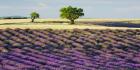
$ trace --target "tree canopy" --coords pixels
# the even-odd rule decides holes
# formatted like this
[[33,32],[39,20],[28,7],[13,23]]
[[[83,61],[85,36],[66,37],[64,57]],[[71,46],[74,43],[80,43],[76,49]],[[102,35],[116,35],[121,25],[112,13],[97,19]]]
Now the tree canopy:
[[84,16],[83,9],[75,7],[69,6],[67,7],[65,7],[60,10],[61,14],[60,15],[61,18],[65,18],[71,21],[71,25],[72,24],[76,23],[73,21],[79,18],[79,17]]
[[40,15],[38,14],[40,13],[34,12],[33,12],[29,15],[31,15],[32,22],[34,22],[34,21],[37,17],[38,19]]

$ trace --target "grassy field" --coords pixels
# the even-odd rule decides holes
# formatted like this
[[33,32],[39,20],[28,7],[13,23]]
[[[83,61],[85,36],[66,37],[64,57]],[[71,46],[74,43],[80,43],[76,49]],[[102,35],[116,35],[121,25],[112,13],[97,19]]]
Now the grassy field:
[[[7,19],[3,19],[1,20],[0,21],[0,29],[4,29],[9,28],[13,29],[17,28],[26,29],[28,28],[33,29],[44,29],[48,28],[55,29],[72,29],[76,28],[81,29],[140,29],[140,28],[136,28],[120,27],[112,27],[97,25],[93,25],[95,22],[134,22],[134,24],[138,24],[140,22],[139,19],[79,19],[75,21],[80,22],[93,22],[93,24],[91,25],[89,24],[79,24],[79,23],[75,25],[69,25],[67,22],[69,21],[65,19],[36,19],[36,23],[31,23],[30,21],[32,20],[28,19],[9,19],[11,20]],[[58,22],[59,23],[54,23],[54,22]]]

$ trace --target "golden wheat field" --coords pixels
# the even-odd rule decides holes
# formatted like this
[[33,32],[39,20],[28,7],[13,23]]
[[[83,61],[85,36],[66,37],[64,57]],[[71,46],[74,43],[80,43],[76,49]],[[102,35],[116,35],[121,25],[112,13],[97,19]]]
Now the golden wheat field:
[[[0,22],[0,29],[4,29],[9,28],[13,29],[18,28],[25,29],[29,28],[30,29],[44,29],[48,28],[55,29],[76,29],[74,28],[83,29],[129,29],[131,28],[125,27],[117,27],[113,26],[111,27],[98,25],[94,25],[94,23],[99,22],[134,22],[132,23],[137,24],[139,23],[139,19],[79,19],[75,21],[80,22],[88,22],[86,23],[90,22],[89,23],[93,22],[93,25],[87,24],[82,24],[70,25],[66,22],[69,20],[63,19],[38,19],[34,20],[37,22],[35,23],[31,23],[31,19],[1,19]],[[65,23],[53,23],[55,20],[55,22],[59,22],[61,21]],[[131,29],[140,29],[140,28],[134,28],[136,27],[132,28]],[[51,23],[46,23],[46,22],[50,22]]]
[[[82,21],[95,22],[104,22],[111,21],[109,22],[113,21],[117,21],[121,22],[124,21],[128,21],[140,23],[140,19],[111,19],[113,18],[109,19],[110,18],[106,19],[78,19],[75,21]],[[25,22],[29,22],[32,20],[30,19],[0,19],[0,23],[16,23]],[[61,19],[57,18],[59,19],[55,19],[49,18],[51,19],[37,19],[35,20],[39,22],[46,21],[69,21],[66,19]]]

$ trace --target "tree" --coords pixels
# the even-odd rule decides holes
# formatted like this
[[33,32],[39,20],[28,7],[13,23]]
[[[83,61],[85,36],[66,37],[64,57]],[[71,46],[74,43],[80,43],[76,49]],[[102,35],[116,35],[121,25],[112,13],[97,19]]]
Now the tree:
[[60,10],[61,14],[60,15],[61,18],[65,18],[71,21],[70,24],[75,24],[75,20],[82,16],[84,16],[83,9],[70,6],[66,7],[65,7],[61,9]]
[[39,13],[35,12],[33,12],[30,14],[31,18],[32,21],[30,22],[35,22],[33,21],[37,18],[39,18]]

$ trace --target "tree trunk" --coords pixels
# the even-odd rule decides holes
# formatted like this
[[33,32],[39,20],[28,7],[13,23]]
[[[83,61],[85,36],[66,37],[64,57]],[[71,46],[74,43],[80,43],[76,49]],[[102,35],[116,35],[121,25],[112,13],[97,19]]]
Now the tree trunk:
[[34,22],[34,18],[33,17],[31,22]]
[[70,24],[75,24],[74,20],[70,20]]

